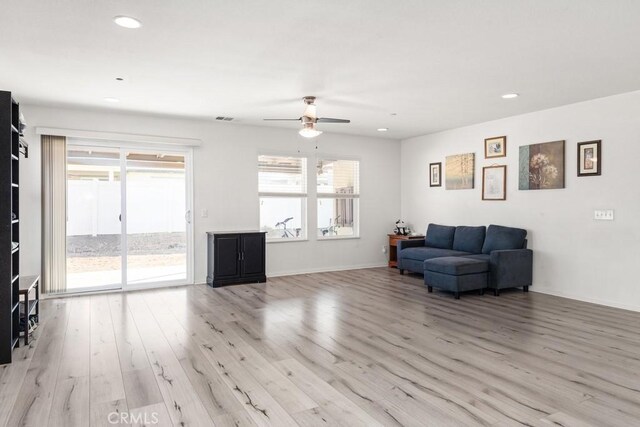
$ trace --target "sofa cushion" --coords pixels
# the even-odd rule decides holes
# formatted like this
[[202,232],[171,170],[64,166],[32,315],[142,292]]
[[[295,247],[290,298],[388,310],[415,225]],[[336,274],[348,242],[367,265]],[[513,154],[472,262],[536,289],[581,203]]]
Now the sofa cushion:
[[425,271],[430,271],[457,276],[470,274],[483,273],[487,272],[489,269],[489,263],[486,261],[479,260],[462,257],[445,257],[441,258],[437,258],[424,261],[424,267]]
[[444,249],[424,247],[415,247],[411,248],[404,249],[399,252],[399,257],[404,259],[408,259],[422,261],[433,258],[443,257],[458,256],[462,256],[469,255],[468,252],[449,250],[451,249]]
[[455,230],[453,245],[452,249],[477,254],[481,253],[485,238],[486,228],[485,226],[458,226]]
[[455,231],[455,227],[451,226],[446,226],[435,224],[429,224],[428,227],[425,240],[427,246],[432,248],[449,249],[453,249],[453,244]]
[[488,262],[490,261],[490,254],[474,254],[472,255],[467,255],[463,257],[470,259],[480,260]]
[[525,239],[527,234],[526,230],[517,228],[494,225],[490,225],[487,230],[486,236],[482,250],[482,253],[489,254],[495,250],[522,249],[524,246]]

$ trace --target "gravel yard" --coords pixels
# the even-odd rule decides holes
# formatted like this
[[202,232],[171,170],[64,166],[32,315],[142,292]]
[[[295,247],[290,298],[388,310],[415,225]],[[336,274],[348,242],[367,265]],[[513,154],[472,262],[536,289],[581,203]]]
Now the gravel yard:
[[[122,261],[120,235],[103,235],[99,236],[67,236],[67,274],[90,272],[120,270]],[[186,265],[186,237],[184,233],[155,233],[151,234],[137,234],[128,236],[128,268],[145,267],[163,267],[177,265]]]

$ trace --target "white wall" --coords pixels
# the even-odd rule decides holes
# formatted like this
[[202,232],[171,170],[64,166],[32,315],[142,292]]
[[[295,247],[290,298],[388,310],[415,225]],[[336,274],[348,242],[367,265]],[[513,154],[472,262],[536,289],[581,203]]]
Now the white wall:
[[[404,140],[401,145],[402,218],[423,231],[429,222],[453,225],[480,225],[497,224],[527,228],[530,247],[534,252],[534,283],[533,290],[640,311],[640,286],[637,279],[640,259],[640,188],[638,181],[640,150],[640,91],[624,94]],[[518,191],[518,147],[523,145],[566,139],[566,189]],[[428,163],[445,161],[445,156],[468,152],[476,153],[475,186],[474,190],[447,190],[443,187],[430,188],[428,182]],[[602,139],[603,170],[600,177],[577,177],[576,163],[577,142]],[[482,167],[494,164],[507,164],[507,201],[481,201]],[[484,159],[483,139],[501,135],[508,137],[506,158]],[[593,221],[593,209],[615,208],[615,221]]]
[[[386,243],[386,234],[392,227],[400,212],[399,142],[394,140],[326,133],[312,142],[299,136],[295,129],[279,129],[190,120],[181,120],[137,115],[30,106],[22,106],[28,125],[26,137],[30,144],[30,158],[21,162],[21,269],[27,274],[40,272],[40,197],[40,141],[34,130],[36,126],[153,135],[198,138],[203,140],[202,146],[194,149],[195,280],[198,284],[206,280],[206,231],[245,229],[256,229],[259,225],[259,209],[257,191],[257,156],[259,152],[301,153],[312,156],[316,153],[360,158],[361,190],[360,215],[361,239],[348,240],[316,241],[312,234],[306,242],[267,244],[267,274],[272,275],[384,265],[387,257],[380,251]],[[208,209],[209,218],[200,218],[203,209]],[[310,203],[310,223],[316,210]]]

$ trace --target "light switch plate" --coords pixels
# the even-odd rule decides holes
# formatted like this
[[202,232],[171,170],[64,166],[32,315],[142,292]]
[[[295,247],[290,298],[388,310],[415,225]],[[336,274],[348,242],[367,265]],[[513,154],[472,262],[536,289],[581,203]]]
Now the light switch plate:
[[614,221],[614,210],[612,209],[601,209],[599,210],[595,210],[594,213],[594,220]]

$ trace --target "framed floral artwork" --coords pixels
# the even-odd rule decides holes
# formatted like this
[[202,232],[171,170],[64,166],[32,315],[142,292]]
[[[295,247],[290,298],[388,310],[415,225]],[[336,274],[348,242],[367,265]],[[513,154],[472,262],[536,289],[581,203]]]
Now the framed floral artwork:
[[443,184],[441,183],[442,163],[440,162],[436,163],[430,163],[429,167],[430,175],[430,179],[429,181],[430,187],[439,187]]
[[494,166],[483,167],[482,180],[482,200],[487,200],[502,201],[506,200],[506,165],[498,165]]
[[519,147],[519,190],[527,190],[560,189],[565,187],[565,140],[552,142],[528,145]]
[[485,159],[491,158],[504,157],[506,156],[506,150],[507,136],[499,136],[497,137],[488,138],[484,140],[485,147]]
[[601,175],[602,159],[601,140],[596,140],[594,141],[590,141],[578,143],[577,147],[578,151],[577,156],[578,161],[577,170],[577,174],[579,177],[586,176],[597,176]]

